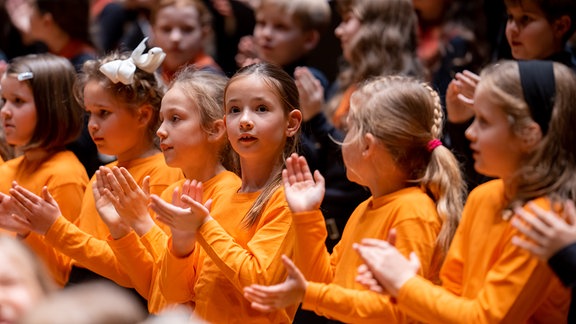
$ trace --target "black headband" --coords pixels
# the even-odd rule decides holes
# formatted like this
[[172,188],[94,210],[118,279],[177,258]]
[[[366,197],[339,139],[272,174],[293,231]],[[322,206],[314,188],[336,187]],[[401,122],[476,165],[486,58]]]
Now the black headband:
[[553,65],[553,61],[547,61],[532,60],[528,61],[518,61],[520,76],[520,80],[525,100],[529,107],[533,119],[540,127],[543,135],[547,134],[554,104],[554,99],[556,91]]

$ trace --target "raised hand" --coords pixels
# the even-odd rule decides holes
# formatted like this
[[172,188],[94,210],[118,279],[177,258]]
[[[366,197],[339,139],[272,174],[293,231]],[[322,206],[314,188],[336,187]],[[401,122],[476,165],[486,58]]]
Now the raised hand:
[[106,178],[100,170],[97,170],[95,174],[97,180],[92,183],[93,194],[97,211],[101,218],[108,228],[113,239],[118,239],[123,237],[130,232],[130,225],[123,220],[115,209],[113,201],[116,199],[108,189],[109,185]]
[[38,196],[13,182],[13,186],[9,191],[14,201],[14,206],[16,207],[17,213],[21,218],[27,220],[31,230],[36,232],[39,234],[44,235],[61,214],[58,204],[50,194],[46,186],[42,187],[41,197]]
[[282,255],[282,261],[288,272],[288,277],[284,282],[276,285],[266,286],[253,284],[244,288],[244,297],[251,302],[251,307],[259,311],[266,312],[270,312],[290,306],[298,304],[302,301],[306,291],[307,283],[304,276],[300,271],[286,255]]
[[157,219],[170,227],[172,234],[172,252],[179,257],[183,257],[188,255],[194,250],[195,236],[198,229],[203,223],[211,219],[209,212],[211,201],[210,199],[202,206],[202,199],[203,191],[201,182],[187,180],[183,186],[182,192],[186,194],[181,194],[177,188],[174,191],[172,204],[166,202],[156,195],[151,195],[151,200],[150,207],[154,210],[157,215]]
[[531,201],[527,205],[532,213],[522,208],[516,208],[514,217],[510,223],[515,227],[530,240],[518,236],[512,237],[512,243],[531,252],[543,260],[547,260],[563,248],[576,242],[576,209],[573,201],[568,201],[564,203],[564,209],[563,213],[566,218],[566,222],[553,212],[544,210]]
[[294,73],[295,82],[299,92],[300,106],[303,117],[303,121],[308,121],[318,114],[322,112],[322,107],[324,103],[324,89],[319,80],[315,78],[308,68],[304,67],[297,67]]
[[130,173],[124,168],[113,167],[112,169],[101,167],[100,170],[106,178],[106,186],[113,198],[110,199],[121,218],[133,228],[139,236],[143,236],[155,225],[149,213],[148,209],[149,199],[149,177],[145,177],[142,188],[138,185]]
[[470,119],[474,116],[474,112],[472,109],[474,93],[477,85],[480,80],[479,76],[469,71],[465,71],[462,73],[457,73],[449,85],[446,94],[446,100],[447,118],[450,122],[457,123],[463,123]]
[[286,169],[282,170],[282,175],[284,186],[286,199],[290,208],[293,213],[312,211],[319,208],[325,193],[325,184],[324,179],[320,173],[316,170],[313,178],[305,158],[294,153],[286,160]]

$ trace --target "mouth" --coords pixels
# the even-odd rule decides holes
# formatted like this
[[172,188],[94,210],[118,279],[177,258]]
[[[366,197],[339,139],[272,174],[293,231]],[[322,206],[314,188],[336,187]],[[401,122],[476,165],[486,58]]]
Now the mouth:
[[160,148],[162,152],[165,152],[173,149],[173,147],[165,144],[160,144]]
[[257,139],[256,137],[246,134],[242,135],[241,135],[239,139],[240,142],[244,142],[246,143],[256,141]]

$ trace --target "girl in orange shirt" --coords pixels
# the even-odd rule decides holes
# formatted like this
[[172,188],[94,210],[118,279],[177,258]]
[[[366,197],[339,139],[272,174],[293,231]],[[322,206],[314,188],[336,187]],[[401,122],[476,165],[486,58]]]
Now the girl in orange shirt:
[[73,86],[75,75],[74,68],[66,59],[49,54],[23,56],[14,59],[0,81],[3,104],[0,113],[2,119],[4,138],[20,155],[0,165],[0,199],[2,227],[26,235],[28,230],[12,220],[10,216],[14,211],[11,206],[12,199],[7,195],[14,181],[39,195],[43,187],[49,188],[53,193],[53,198],[63,206],[62,215],[71,221],[76,221],[81,207],[81,200],[88,182],[88,177],[83,166],[72,152],[66,150],[65,146],[73,141],[80,133],[82,125],[82,108],[74,101]]
[[286,257],[284,261],[291,275],[284,283],[270,287],[255,285],[245,288],[245,295],[255,309],[266,311],[302,302],[302,308],[314,311],[320,315],[346,322],[410,322],[389,299],[369,291],[355,283],[355,270],[362,262],[352,247],[364,237],[386,238],[391,228],[397,231],[399,248],[405,256],[414,250],[424,261],[420,274],[432,280],[437,279],[437,271],[456,229],[463,202],[463,184],[456,158],[439,141],[442,122],[442,110],[437,93],[421,82],[405,77],[381,77],[363,84],[352,96],[348,122],[350,129],[342,145],[343,156],[349,179],[369,188],[373,196],[356,208],[345,227],[342,239],[330,256],[323,244],[327,232],[319,207],[324,193],[324,179],[317,170],[312,177],[304,158],[293,155],[287,162],[287,168],[283,174],[286,197],[293,214],[296,233],[295,263],[302,273]]
[[416,274],[419,264],[418,259],[412,256],[410,261],[398,254],[396,249],[383,241],[365,241],[358,249],[369,270],[361,269],[361,281],[372,286],[378,282],[391,296],[395,297],[399,308],[418,320],[433,323],[566,323],[570,294],[546,264],[511,242],[513,237],[521,233],[507,222],[513,213],[510,208],[534,199],[540,207],[550,210],[556,200],[574,199],[574,133],[572,129],[576,121],[575,96],[576,78],[568,67],[549,61],[506,61],[483,70],[474,98],[475,120],[466,132],[474,155],[476,171],[499,178],[477,187],[470,195],[464,209],[462,219],[441,271],[442,286],[437,286]]
[[[278,67],[265,63],[243,67],[232,77],[226,88],[224,97],[226,130],[231,146],[239,156],[242,183],[229,189],[212,207],[211,212],[200,203],[202,189],[200,185],[181,198],[190,208],[177,208],[152,195],[152,207],[162,221],[170,226],[173,234],[161,266],[160,287],[166,298],[173,302],[190,302],[194,304],[194,313],[206,320],[216,323],[243,322],[258,323],[291,323],[297,307],[290,308],[267,314],[252,310],[242,295],[243,287],[254,283],[271,284],[284,280],[286,274],[279,259],[282,254],[292,255],[294,240],[290,211],[286,203],[281,184],[281,172],[285,158],[294,151],[302,118],[299,110],[298,91],[292,78]],[[205,254],[204,262],[194,261]]]

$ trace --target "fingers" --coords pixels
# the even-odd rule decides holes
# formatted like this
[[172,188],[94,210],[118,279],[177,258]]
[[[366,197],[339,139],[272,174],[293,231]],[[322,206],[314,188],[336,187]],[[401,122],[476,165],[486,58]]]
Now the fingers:
[[574,225],[576,225],[576,208],[574,202],[571,200],[567,200],[564,205],[564,209],[565,215],[569,224]]
[[389,232],[387,240],[392,246],[396,246],[397,232],[395,228],[392,228]]
[[[539,216],[536,217],[528,212],[521,208],[518,207],[513,210],[518,217],[512,220],[514,226],[527,236],[537,241],[541,241],[543,238],[543,236],[549,236],[553,235],[552,231],[547,224],[543,222]],[[531,226],[527,226],[520,221],[521,219]]]
[[[121,168],[115,167],[114,166],[113,170],[117,175],[118,171],[124,181],[127,185],[128,186],[128,190],[133,191],[139,190],[140,188],[139,186],[133,177],[126,168],[122,167]],[[146,176],[144,180],[145,181],[147,177],[149,182],[149,176]]]
[[538,256],[542,256],[544,253],[544,249],[540,247],[540,246],[523,239],[518,236],[514,236],[511,241],[513,244],[521,248],[525,249]]
[[389,242],[383,240],[370,238],[365,238],[361,240],[362,245],[369,247],[388,248],[391,246]]

